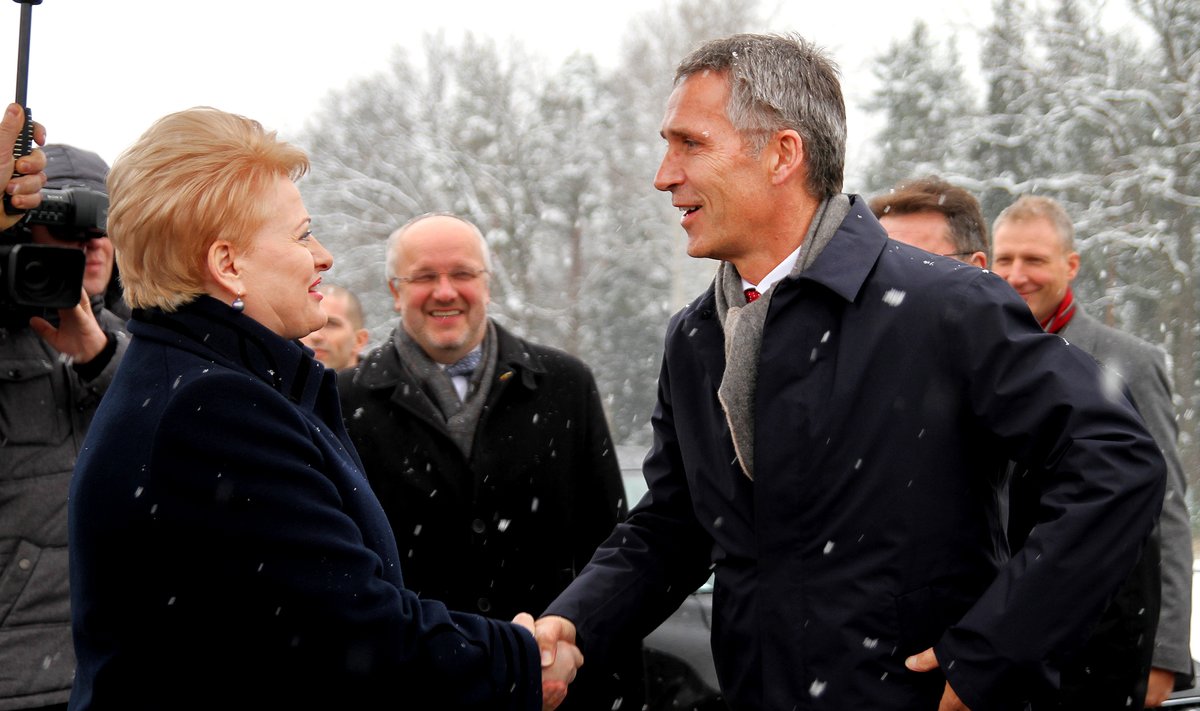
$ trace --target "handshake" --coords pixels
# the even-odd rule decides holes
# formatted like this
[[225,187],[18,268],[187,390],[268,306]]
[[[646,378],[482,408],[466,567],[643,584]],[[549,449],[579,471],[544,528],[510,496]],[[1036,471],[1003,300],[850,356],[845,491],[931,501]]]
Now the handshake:
[[583,665],[583,656],[575,644],[576,627],[569,620],[556,616],[547,616],[536,621],[527,613],[520,613],[512,622],[525,628],[536,638],[541,653],[543,711],[551,711],[559,706],[566,697],[568,684],[575,678],[578,668]]

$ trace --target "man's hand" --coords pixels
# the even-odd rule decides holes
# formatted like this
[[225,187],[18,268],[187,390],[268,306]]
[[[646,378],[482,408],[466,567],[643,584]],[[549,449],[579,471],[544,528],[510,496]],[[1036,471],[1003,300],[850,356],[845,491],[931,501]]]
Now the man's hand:
[[543,666],[542,673],[543,711],[552,711],[560,705],[567,695],[568,686],[574,679],[578,670],[583,664],[583,656],[577,647],[564,641],[557,641],[555,648],[555,659],[550,667]]
[[582,666],[584,661],[582,654],[574,644],[575,634],[575,626],[563,617],[548,617],[536,622],[528,613],[519,613],[512,622],[524,627],[534,634],[541,650],[543,711],[552,711],[559,706],[566,697],[568,685],[576,676],[578,668]]
[[546,616],[537,620],[535,626],[535,636],[541,652],[541,661],[543,669],[551,666],[556,662],[557,644],[561,640],[573,646],[576,642],[576,629],[574,624],[568,619],[558,616]]
[[[44,171],[47,161],[40,148],[14,162],[12,155],[16,142],[24,126],[24,112],[20,105],[13,103],[8,105],[0,120],[0,186],[10,197],[12,207],[27,210],[35,207],[42,201],[40,192],[46,181]],[[9,229],[22,218],[24,214],[8,215],[0,211],[0,230]],[[34,122],[34,139],[39,146],[45,143],[45,129]],[[14,173],[19,173],[20,177],[12,178]]]
[[583,657],[576,646],[576,628],[571,621],[559,616],[547,616],[537,620],[535,627],[535,636],[540,649],[543,672],[543,711],[549,711],[561,703],[566,694],[566,685],[558,680],[560,672],[566,664],[569,668],[569,677],[567,683],[574,678],[577,668],[583,664]]
[[92,311],[89,297],[81,288],[81,300],[72,308],[58,310],[60,322],[57,328],[41,317],[30,318],[30,327],[52,347],[59,352],[70,357],[75,364],[81,365],[89,362],[103,351],[107,343],[108,336],[100,327]]
[[1148,679],[1147,691],[1144,706],[1148,708],[1155,708],[1161,706],[1174,690],[1175,680],[1175,672],[1152,666]]
[[[905,663],[907,668],[916,672],[927,672],[939,668],[939,663],[933,649],[931,648],[908,658]],[[943,696],[938,707],[938,711],[969,711],[968,707],[963,703],[951,686],[948,681],[945,685]]]

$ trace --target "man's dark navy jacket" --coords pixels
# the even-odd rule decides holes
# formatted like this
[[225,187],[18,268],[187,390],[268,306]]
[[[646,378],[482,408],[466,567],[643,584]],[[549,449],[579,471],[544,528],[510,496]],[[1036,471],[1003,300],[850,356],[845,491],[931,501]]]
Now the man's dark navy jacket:
[[[662,619],[715,568],[713,647],[718,675],[731,707],[738,710],[849,709],[936,709],[946,678],[973,711],[1020,708],[1020,700],[1054,684],[1056,660],[1076,647],[1136,558],[1163,501],[1163,459],[1128,400],[1101,387],[1101,374],[1091,356],[1040,329],[1012,288],[991,273],[890,241],[859,197],[849,215],[809,271],[777,284],[766,319],[755,399],[754,482],[739,467],[716,393],[725,367],[723,334],[711,289],[674,318],[667,334],[652,448],[644,469],[650,493],[548,611],[576,621],[583,654],[602,654],[616,632],[639,635]],[[1043,478],[1040,521],[1022,550],[1009,561],[999,528],[997,481],[1007,458],[1023,462]],[[933,645],[942,670],[921,675],[904,669],[904,659]]]

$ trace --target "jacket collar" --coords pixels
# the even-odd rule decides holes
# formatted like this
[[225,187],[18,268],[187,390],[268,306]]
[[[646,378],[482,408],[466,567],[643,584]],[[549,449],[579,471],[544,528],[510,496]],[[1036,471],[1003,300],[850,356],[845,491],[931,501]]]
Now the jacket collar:
[[268,384],[293,402],[313,410],[327,369],[313,358],[313,352],[296,341],[286,340],[251,318],[208,296],[201,296],[173,312],[165,312],[159,309],[134,309],[129,327],[132,334],[136,337],[166,342],[225,366],[244,371]]
[[796,277],[796,281],[809,281],[820,284],[850,303],[856,299],[887,243],[887,233],[869,209],[865,200],[860,195],[850,195],[851,208],[834,237],[809,268]]

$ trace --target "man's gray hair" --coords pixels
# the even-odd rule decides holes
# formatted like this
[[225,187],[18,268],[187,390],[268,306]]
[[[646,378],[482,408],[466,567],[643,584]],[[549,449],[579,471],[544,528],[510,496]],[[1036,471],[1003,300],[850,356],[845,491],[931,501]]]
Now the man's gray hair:
[[432,217],[447,217],[455,219],[469,226],[479,238],[481,244],[484,267],[491,273],[492,265],[490,251],[487,241],[478,227],[469,220],[451,212],[428,212],[413,217],[389,235],[386,248],[385,269],[385,278],[388,283],[398,275],[398,264],[394,263],[398,252],[396,246],[405,231],[417,223]]
[[682,60],[676,70],[675,86],[692,75],[705,70],[727,73],[732,90],[725,114],[750,146],[752,156],[760,153],[776,130],[794,129],[801,137],[807,162],[809,192],[819,200],[841,193],[846,149],[846,112],[836,65],[817,47],[798,35],[735,34],[729,37],[706,42]]

